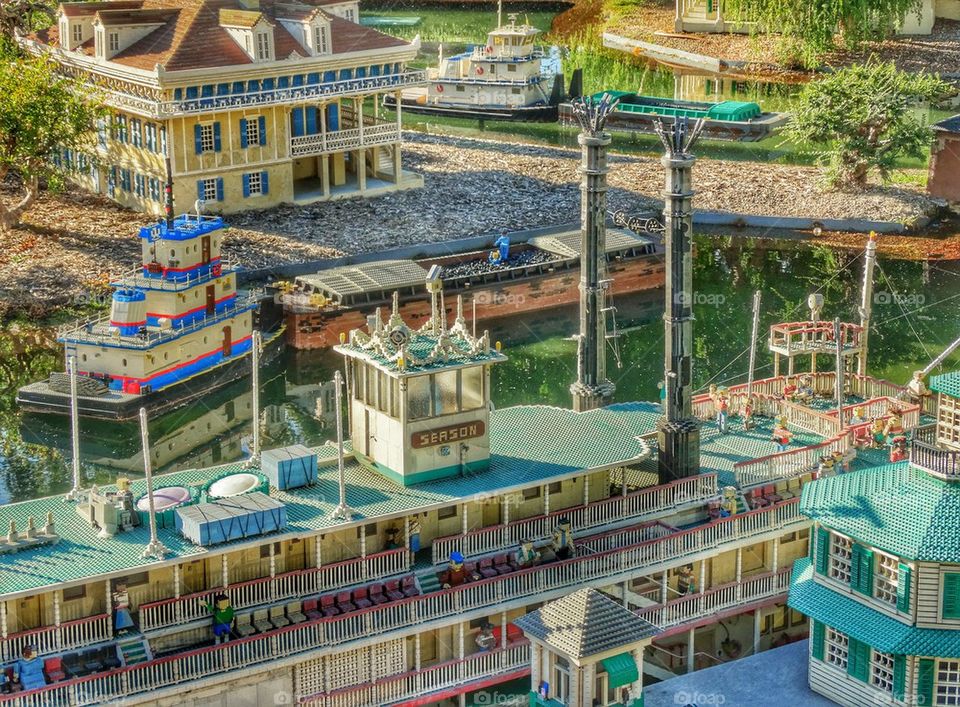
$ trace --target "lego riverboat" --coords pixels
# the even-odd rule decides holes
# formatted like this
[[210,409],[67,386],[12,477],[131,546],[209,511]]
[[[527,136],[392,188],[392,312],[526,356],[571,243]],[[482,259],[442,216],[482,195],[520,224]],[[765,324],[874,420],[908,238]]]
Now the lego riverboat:
[[[399,293],[401,313],[412,325],[419,326],[430,317],[430,294],[424,285],[432,271],[443,280],[448,312],[452,317],[454,297],[463,295],[476,322],[573,305],[577,302],[580,252],[579,230],[563,227],[539,231],[537,235],[505,236],[490,241],[487,249],[462,251],[460,244],[452,242],[421,248],[439,254],[417,259],[401,258],[381,259],[342,265],[276,284],[277,298],[283,307],[288,345],[297,349],[327,348],[339,342],[341,335],[361,326],[377,307],[389,307],[393,291]],[[605,244],[611,296],[657,290],[663,286],[664,261],[656,235],[611,228],[607,231]]]
[[[785,114],[762,111],[758,103],[727,100],[714,103],[707,102],[683,101],[640,95],[624,91],[613,90],[594,94],[597,99],[605,95],[618,101],[606,124],[612,130],[623,131],[653,132],[655,123],[662,118],[671,121],[681,118],[704,121],[703,136],[710,139],[748,142],[762,140],[787,123],[790,117]],[[573,105],[569,102],[563,102],[559,108],[560,121],[573,122]]]
[[[123,420],[132,418],[142,406],[153,412],[168,410],[197,399],[249,372],[252,333],[256,327],[267,328],[264,337],[267,357],[275,355],[282,343],[282,331],[271,312],[260,313],[263,292],[242,292],[237,289],[238,268],[220,255],[225,226],[221,217],[184,215],[140,230],[143,260],[138,268],[114,280],[110,315],[61,327],[58,334],[65,349],[65,359],[76,367],[78,410],[84,416]],[[55,372],[47,380],[21,387],[16,397],[24,411],[67,414],[71,405],[71,374]]]
[[[427,70],[427,86],[407,88],[400,92],[399,107],[395,95],[385,95],[383,100],[385,107],[427,115],[486,120],[554,122],[558,115],[558,105],[565,96],[564,75],[543,70],[544,52],[535,45],[541,31],[533,26],[517,23],[516,15],[510,15],[507,25],[500,22],[498,12],[498,27],[489,32],[486,44],[449,57],[440,56],[439,67]],[[577,72],[571,82],[570,95],[578,95],[580,79]]]

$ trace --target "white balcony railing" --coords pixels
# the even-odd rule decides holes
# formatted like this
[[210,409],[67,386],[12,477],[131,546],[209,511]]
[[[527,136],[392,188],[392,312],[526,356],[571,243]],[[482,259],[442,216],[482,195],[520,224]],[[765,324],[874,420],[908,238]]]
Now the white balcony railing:
[[348,79],[303,86],[238,93],[218,96],[201,97],[170,101],[161,101],[120,91],[108,90],[99,87],[92,89],[100,92],[108,104],[145,117],[159,119],[218,111],[299,103],[337,97],[367,94],[380,91],[395,90],[423,84],[425,80],[425,72],[420,70],[382,76]]
[[146,631],[210,617],[209,612],[200,600],[209,601],[214,594],[225,593],[229,596],[233,607],[239,609],[301,597],[409,572],[409,553],[404,549],[394,549],[368,556],[286,573],[277,576],[254,579],[230,585],[226,588],[215,588],[174,598],[141,604],[139,608],[139,619],[141,630]]
[[799,499],[794,499],[633,545],[524,570],[338,616],[318,619],[219,645],[193,650],[96,675],[55,684],[33,691],[0,696],[0,704],[16,707],[39,707],[51,704],[80,705],[98,704],[129,695],[210,677],[213,673],[230,672],[323,647],[335,646],[393,631],[404,630],[431,620],[461,616],[467,612],[488,609],[518,599],[541,597],[550,592],[591,583],[619,580],[621,576],[654,571],[659,567],[677,566],[700,552],[724,552],[773,532],[787,532],[809,522],[799,512]]
[[382,123],[361,128],[353,128],[303,136],[291,137],[290,142],[290,153],[292,157],[327,154],[352,149],[393,143],[401,141],[401,132],[398,123]]
[[423,696],[448,688],[462,686],[471,681],[499,674],[508,677],[512,674],[529,669],[529,643],[525,640],[503,648],[473,654],[462,659],[455,659],[421,669],[379,679],[376,683],[349,687],[326,694],[318,694],[302,700],[300,704],[316,707],[377,707],[407,698]]
[[732,582],[718,586],[703,592],[686,595],[671,600],[664,604],[643,608],[636,611],[637,615],[662,629],[670,628],[690,622],[702,620],[723,611],[735,608],[749,602],[784,595],[789,587],[792,567],[784,567],[777,571],[742,578],[740,582]]
[[559,510],[546,515],[478,529],[462,534],[437,538],[432,542],[434,564],[445,561],[455,549],[468,557],[517,547],[521,540],[528,539],[537,542],[550,537],[559,517],[567,517],[575,534],[593,528],[629,520],[640,521],[675,511],[680,507],[701,505],[718,494],[716,474],[703,474],[697,476],[639,490],[625,495],[612,497],[577,507]]
[[65,622],[58,626],[47,626],[9,634],[6,638],[0,639],[0,663],[20,659],[22,649],[26,646],[31,646],[39,656],[85,646],[108,640],[110,618],[106,613],[94,616]]

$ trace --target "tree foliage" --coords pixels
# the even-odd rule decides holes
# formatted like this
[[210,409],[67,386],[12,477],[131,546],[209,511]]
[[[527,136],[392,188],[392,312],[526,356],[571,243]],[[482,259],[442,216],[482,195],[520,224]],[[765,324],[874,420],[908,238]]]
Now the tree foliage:
[[63,176],[54,159],[64,149],[92,154],[92,132],[95,122],[102,114],[101,102],[90,88],[56,73],[56,66],[52,59],[8,53],[0,57],[0,140],[0,182],[6,181],[9,175],[18,177],[23,186],[10,204],[0,197],[0,229],[10,228],[18,222],[22,214],[35,200],[40,183],[44,180],[56,186]]
[[0,0],[0,35],[13,39],[15,33],[27,33],[33,30],[47,26],[53,21],[57,3],[50,0]]
[[918,109],[918,104],[939,98],[950,90],[948,85],[935,76],[923,73],[913,74],[897,70],[894,64],[871,60],[866,63],[839,70],[822,79],[807,84],[800,93],[792,119],[785,133],[793,142],[814,144],[819,164],[827,168],[828,182],[835,187],[864,187],[872,170],[877,170],[885,182],[899,157],[923,158],[932,140],[932,131]]
[[889,36],[911,12],[920,16],[922,0],[723,0],[725,12],[741,22],[754,22],[759,32],[776,32],[781,36],[780,50],[785,59],[813,69],[824,54],[835,49],[838,39],[848,49],[857,49],[864,41]]

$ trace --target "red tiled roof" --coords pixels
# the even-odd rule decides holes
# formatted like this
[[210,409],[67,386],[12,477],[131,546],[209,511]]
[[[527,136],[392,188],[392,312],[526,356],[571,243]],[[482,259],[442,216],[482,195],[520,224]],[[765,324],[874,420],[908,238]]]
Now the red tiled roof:
[[[241,49],[220,24],[220,10],[241,10],[237,0],[111,0],[107,2],[71,3],[61,5],[61,10],[71,16],[89,15],[100,11],[101,17],[123,9],[132,22],[139,21],[139,9],[151,20],[164,24],[112,57],[111,61],[135,68],[151,70],[160,63],[167,71],[177,71],[254,64],[253,60]],[[324,12],[331,24],[332,54],[407,46],[407,42]],[[285,59],[295,52],[306,57],[308,52],[276,19],[280,17],[294,19],[293,12],[303,12],[305,18],[313,11],[270,0],[261,0],[259,9],[267,19],[273,23],[275,56],[279,60]],[[58,33],[55,26],[33,33],[30,37],[41,44],[58,45]],[[295,4],[321,7],[343,0],[308,0]]]
[[163,9],[103,10],[96,12],[96,18],[104,25],[116,25],[120,26],[142,24],[163,24],[178,11],[174,9],[164,8]]

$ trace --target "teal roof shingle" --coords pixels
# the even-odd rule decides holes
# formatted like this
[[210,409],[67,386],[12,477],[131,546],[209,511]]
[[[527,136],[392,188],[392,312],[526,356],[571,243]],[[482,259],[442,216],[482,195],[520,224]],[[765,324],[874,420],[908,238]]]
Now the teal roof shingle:
[[930,390],[957,398],[960,398],[960,370],[939,375],[931,378],[929,384]]
[[[660,412],[655,404],[638,403],[578,413],[565,409],[543,406],[521,406],[492,411],[490,422],[491,462],[487,471],[404,487],[348,459],[346,466],[347,503],[358,513],[354,521],[371,520],[525,485],[584,470],[630,463],[650,451],[638,438],[654,431]],[[57,496],[0,506],[0,528],[5,530],[14,519],[19,530],[26,529],[28,516],[34,516],[38,527],[43,525],[48,511],[52,512],[60,541],[55,545],[0,556],[0,592],[12,594],[98,575],[141,570],[147,563],[140,556],[150,537],[147,527],[138,527],[105,540],[97,537],[97,532],[76,513],[74,505]],[[270,496],[286,505],[288,526],[282,535],[300,535],[344,525],[330,517],[339,500],[336,448],[329,444],[317,447],[319,472],[317,482],[312,486],[286,491],[270,490]],[[250,471],[240,462],[204,469],[176,472],[155,477],[155,486],[201,486],[226,472]],[[157,533],[170,552],[167,559],[200,556],[208,549],[196,546],[171,529],[161,528]],[[143,479],[131,484],[135,499],[146,493]],[[211,548],[215,552],[231,543]]]
[[811,559],[805,558],[794,562],[788,601],[791,608],[871,646],[878,651],[893,654],[916,656],[960,658],[960,630],[918,628],[899,621],[848,596],[816,582]]
[[901,462],[822,479],[803,487],[800,512],[830,528],[864,543],[902,558],[935,562],[960,563],[960,484],[940,480],[906,462]]

